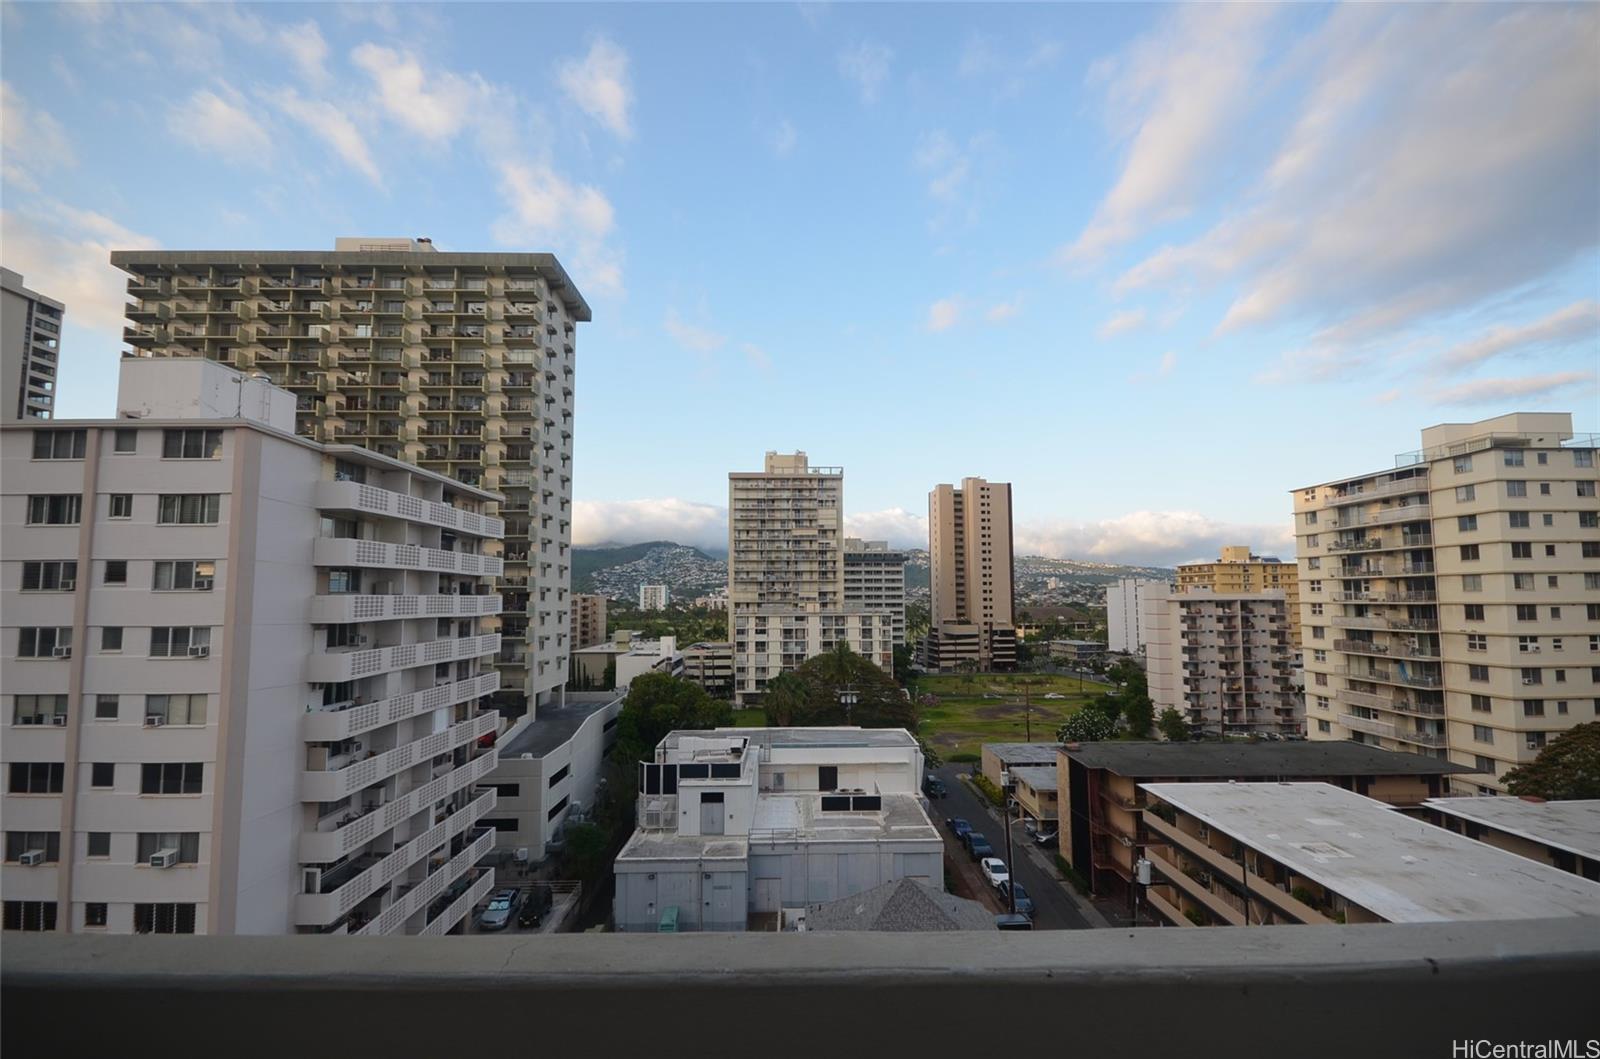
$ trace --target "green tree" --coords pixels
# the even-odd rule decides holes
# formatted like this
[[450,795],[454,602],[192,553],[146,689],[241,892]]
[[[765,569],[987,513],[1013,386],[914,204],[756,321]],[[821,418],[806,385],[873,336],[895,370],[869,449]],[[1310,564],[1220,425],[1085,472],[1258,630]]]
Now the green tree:
[[1187,722],[1183,716],[1177,709],[1169,707],[1162,711],[1157,722],[1157,726],[1165,739],[1176,742],[1187,741],[1189,737],[1189,730]]
[[914,660],[914,650],[908,643],[893,647],[893,675],[895,680],[902,685],[906,684],[911,676],[911,666]]
[[1547,744],[1532,762],[1513,769],[1504,776],[1507,789],[1512,795],[1541,797],[1550,800],[1600,799],[1600,720],[1576,726]]
[[1057,731],[1057,739],[1061,742],[1085,742],[1109,740],[1115,737],[1115,721],[1104,712],[1098,709],[1085,707],[1080,709],[1067,718]]
[[585,822],[568,826],[564,830],[565,844],[563,855],[566,872],[584,882],[591,884],[597,881],[605,870],[607,861],[608,833],[598,824]]
[[733,709],[728,703],[710,698],[702,688],[690,681],[660,673],[648,673],[633,679],[618,718],[617,746],[619,759],[630,764],[649,759],[658,743],[671,731],[682,729],[703,729],[733,725]]
[[1127,724],[1127,730],[1130,737],[1136,739],[1148,739],[1151,733],[1154,717],[1153,703],[1147,695],[1142,694],[1124,701],[1123,714]]
[[[792,714],[791,723],[796,726],[821,726],[850,724],[870,728],[902,727],[915,732],[918,716],[917,708],[890,676],[868,659],[854,652],[843,642],[836,649],[808,660],[793,672],[804,687],[804,697]],[[848,707],[841,699],[847,690],[856,700]]]
[[788,727],[796,725],[796,717],[805,716],[808,710],[809,689],[805,681],[792,671],[781,674],[769,681],[761,700],[768,724],[775,727]]

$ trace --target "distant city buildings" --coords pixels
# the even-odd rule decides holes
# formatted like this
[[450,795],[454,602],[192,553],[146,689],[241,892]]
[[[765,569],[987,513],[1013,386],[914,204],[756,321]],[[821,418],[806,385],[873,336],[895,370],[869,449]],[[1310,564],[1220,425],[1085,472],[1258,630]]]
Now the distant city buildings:
[[644,611],[661,611],[667,609],[669,602],[669,594],[668,587],[663,584],[646,584],[639,587],[639,608]]
[[0,873],[6,929],[72,932],[250,934],[439,934],[454,931],[494,883],[493,871],[477,866],[494,842],[481,820],[495,807],[495,793],[479,786],[496,764],[498,635],[486,627],[503,609],[494,588],[503,523],[485,512],[500,496],[369,450],[295,436],[293,394],[206,360],[123,359],[116,419],[5,425],[0,432],[5,553],[0,569],[3,658],[6,862]]
[[877,613],[890,615],[893,620],[893,642],[896,647],[906,643],[905,597],[905,569],[907,554],[901,549],[890,549],[886,541],[867,541],[855,538],[845,538],[843,549],[844,573],[844,601],[849,606],[858,606]]
[[1109,650],[1117,653],[1134,654],[1143,651],[1145,643],[1142,604],[1145,596],[1153,592],[1166,592],[1169,586],[1165,582],[1133,578],[1120,578],[1106,588],[1105,603],[1107,609],[1108,641]]
[[674,676],[682,675],[684,666],[674,636],[664,636],[657,639],[645,639],[635,630],[617,630],[607,642],[580,649],[574,653],[574,687],[578,690],[611,690],[626,691],[636,677],[648,672],[659,672]]
[[1353,740],[1447,758],[1477,772],[1464,790],[1503,794],[1505,772],[1535,758],[1546,742],[1578,723],[1595,720],[1600,691],[1600,506],[1595,435],[1574,436],[1570,413],[1514,413],[1474,423],[1443,424],[1422,430],[1422,450],[1397,457],[1395,466],[1300,489],[1294,493],[1304,647],[1306,705],[1312,739]]
[[60,341],[65,307],[62,303],[25,287],[22,275],[0,267],[0,422],[47,420],[54,415],[54,403],[60,378]]
[[941,483],[929,495],[929,545],[931,596],[929,633],[921,645],[921,664],[930,670],[947,671],[968,665],[984,671],[1014,667],[1017,655],[1013,605],[1012,509],[1011,486],[969,476],[957,487]]
[[725,593],[696,596],[691,603],[696,608],[727,611],[728,606],[728,598]]
[[607,637],[606,597],[596,594],[575,594],[572,598],[571,627],[571,647],[575,650],[601,643]]
[[1297,565],[1292,562],[1286,563],[1275,557],[1256,555],[1245,545],[1223,546],[1218,561],[1181,564],[1177,567],[1176,588],[1179,593],[1200,589],[1208,589],[1219,594],[1249,595],[1260,592],[1281,591],[1288,605],[1291,641],[1297,650],[1301,647]]

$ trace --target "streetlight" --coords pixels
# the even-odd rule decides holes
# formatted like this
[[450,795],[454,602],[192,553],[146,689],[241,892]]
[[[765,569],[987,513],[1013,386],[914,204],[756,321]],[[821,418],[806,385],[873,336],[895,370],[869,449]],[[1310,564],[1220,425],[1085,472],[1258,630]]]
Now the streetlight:
[[845,710],[846,725],[850,725],[852,721],[852,714],[853,706],[859,702],[859,694],[850,684],[838,690],[838,700]]

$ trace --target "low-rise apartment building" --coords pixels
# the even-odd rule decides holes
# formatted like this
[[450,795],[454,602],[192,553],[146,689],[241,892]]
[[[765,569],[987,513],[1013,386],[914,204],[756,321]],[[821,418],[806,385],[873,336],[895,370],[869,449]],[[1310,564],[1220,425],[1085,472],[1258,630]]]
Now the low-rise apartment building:
[[1052,660],[1075,664],[1105,661],[1108,651],[1108,644],[1097,641],[1076,639],[1050,640],[1047,645],[1048,654]]
[[1014,767],[1008,771],[1012,784],[1011,794],[1021,812],[1042,832],[1047,833],[1055,830],[1058,824],[1059,806],[1058,790],[1059,778],[1055,763]]
[[496,801],[480,784],[495,765],[499,716],[488,705],[500,678],[491,666],[500,638],[483,625],[502,610],[494,585],[502,523],[483,512],[498,496],[368,450],[295,436],[293,395],[207,360],[123,360],[117,419],[7,425],[0,433],[0,515],[6,548],[0,567],[0,683],[3,687],[6,863],[0,870],[7,928],[73,932],[254,934],[453,933],[494,880],[478,863],[494,840],[481,821]]
[[1600,884],[1491,847],[1397,812],[1383,803],[1324,783],[1161,783],[1141,785],[1150,802],[1143,821],[1150,835],[1145,851],[1154,873],[1147,892],[1148,906],[1173,926],[1455,922],[1600,916]]
[[981,774],[999,789],[1007,786],[1010,781],[1009,772],[1020,766],[1035,765],[1055,765],[1059,744],[1053,741],[1036,743],[986,743],[981,745],[979,765]]
[[1600,800],[1543,801],[1539,799],[1482,796],[1431,799],[1424,803],[1423,817],[1453,832],[1600,883]]
[[902,729],[833,728],[735,729],[671,732],[640,767],[638,828],[615,860],[617,931],[698,930],[743,931],[753,917],[763,919],[865,892],[900,878],[942,886],[944,843],[926,813],[919,792],[925,762],[915,737]]
[[732,700],[734,688],[734,652],[732,642],[699,642],[683,649],[682,654],[683,669],[681,676],[697,684],[715,699]]
[[1148,692],[1157,712],[1171,708],[1183,714],[1193,732],[1224,736],[1297,736],[1303,733],[1303,704],[1293,682],[1295,652],[1289,638],[1286,594],[1278,590],[1241,594],[1222,594],[1199,588],[1184,592],[1151,593],[1144,598]]

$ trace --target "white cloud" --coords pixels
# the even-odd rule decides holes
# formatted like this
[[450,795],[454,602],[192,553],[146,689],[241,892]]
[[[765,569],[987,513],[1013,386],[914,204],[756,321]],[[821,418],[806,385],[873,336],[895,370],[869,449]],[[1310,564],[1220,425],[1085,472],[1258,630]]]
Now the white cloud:
[[326,65],[329,49],[316,21],[309,19],[302,23],[286,27],[278,32],[277,37],[279,43],[305,78],[313,84],[322,84],[329,78]]
[[1593,389],[1597,375],[1591,371],[1566,371],[1518,378],[1482,378],[1437,390],[1429,394],[1433,404],[1444,405],[1503,403],[1510,398],[1542,398],[1582,386]]
[[837,56],[838,69],[845,79],[855,84],[864,103],[871,104],[876,102],[889,76],[890,67],[894,54],[887,46],[864,41],[851,48],[841,50]]
[[943,130],[937,130],[921,138],[914,160],[917,168],[929,174],[928,195],[936,200],[951,201],[958,195],[970,172],[971,162],[964,152],[955,145]]
[[1021,309],[1023,300],[1023,296],[1019,294],[1011,300],[999,302],[990,307],[985,313],[985,318],[991,323],[1002,323],[1007,322],[1017,316]]
[[727,548],[727,512],[725,507],[673,498],[654,498],[622,501],[595,501],[575,500],[573,506],[572,543],[577,546],[638,543],[655,540],[668,540],[687,545],[722,550]]
[[378,92],[379,103],[395,122],[428,139],[444,142],[460,133],[477,106],[491,106],[493,94],[488,85],[476,75],[462,76],[446,71],[426,71],[415,56],[366,42],[353,50],[351,60],[371,77]]
[[1136,385],[1153,382],[1168,378],[1177,369],[1178,357],[1175,351],[1168,351],[1162,355],[1155,368],[1142,370],[1133,374],[1128,381]]
[[1248,544],[1261,553],[1286,557],[1294,552],[1293,526],[1287,516],[1282,523],[1253,525],[1222,522],[1193,511],[1138,511],[1111,519],[1089,522],[1045,521],[1019,524],[1014,531],[1015,554],[1138,564],[1167,565],[1216,554],[1226,544]]
[[927,516],[908,511],[902,508],[895,507],[873,512],[846,513],[844,521],[846,535],[867,540],[885,540],[893,547],[927,549],[928,543]]
[[214,153],[235,164],[259,165],[271,148],[271,141],[265,129],[239,104],[237,95],[224,87],[230,99],[209,90],[198,90],[186,100],[173,106],[168,114],[167,127],[174,137],[197,149]]
[[791,154],[797,145],[798,135],[796,128],[788,119],[782,119],[768,132],[768,143],[774,154],[780,157],[786,157]]
[[1435,362],[1437,369],[1448,370],[1471,368],[1506,353],[1525,352],[1537,349],[1563,345],[1587,338],[1592,343],[1600,329],[1600,302],[1590,299],[1568,305],[1538,320],[1517,326],[1503,325],[1494,327],[1479,337],[1457,345],[1439,355]]
[[160,248],[157,239],[130,230],[103,214],[77,209],[47,198],[21,210],[8,208],[0,212],[0,241],[5,247],[5,266],[22,274],[27,285],[67,304],[67,321],[120,338],[126,305],[126,274],[110,265],[109,256],[112,250]]
[[772,360],[767,351],[758,345],[746,342],[741,344],[741,349],[744,353],[749,364],[758,370],[764,372],[769,372],[772,367]]
[[1064,50],[1058,41],[1048,40],[1030,43],[1024,47],[1007,47],[986,36],[975,36],[969,40],[963,50],[957,70],[964,78],[989,80],[995,83],[997,95],[1002,98],[1018,96],[1026,87],[1027,75],[1054,64]]
[[74,154],[66,132],[57,120],[44,110],[30,108],[25,100],[8,83],[0,82],[0,170],[5,180],[21,190],[38,190],[37,177],[59,168],[75,165]]
[[587,55],[581,60],[566,60],[557,67],[558,82],[565,93],[586,113],[622,139],[629,139],[632,135],[629,114],[632,96],[628,72],[629,59],[625,51],[608,39],[601,37],[594,40]]
[[1143,325],[1147,313],[1142,307],[1115,313],[1100,325],[1096,333],[1099,338],[1106,339],[1132,331]]
[[954,326],[960,320],[961,306],[958,299],[947,298],[936,301],[929,308],[925,328],[931,332],[942,332]]
[[547,165],[506,163],[501,170],[501,186],[512,208],[512,216],[496,223],[497,234],[504,242],[527,242],[550,241],[557,233],[570,227],[587,236],[599,238],[609,233],[614,223],[614,213],[609,201],[599,189],[588,185],[574,185],[557,174]]
[[303,98],[292,89],[284,89],[271,96],[283,111],[329,145],[346,163],[369,179],[374,185],[383,186],[382,176],[360,131],[343,110],[326,101]]
[[676,309],[669,307],[663,322],[663,329],[683,348],[688,351],[703,354],[709,354],[717,351],[726,344],[726,336],[705,327],[688,323],[682,320]]

